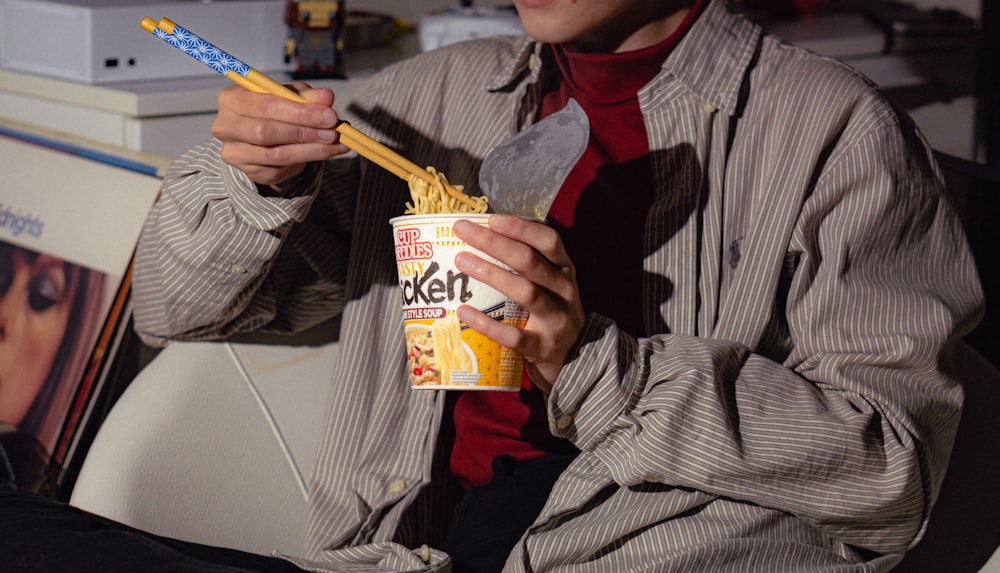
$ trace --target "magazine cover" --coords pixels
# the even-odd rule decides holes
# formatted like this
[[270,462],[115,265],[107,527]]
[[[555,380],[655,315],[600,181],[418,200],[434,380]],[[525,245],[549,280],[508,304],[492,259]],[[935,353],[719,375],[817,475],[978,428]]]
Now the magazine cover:
[[85,421],[89,403],[100,390],[101,371],[113,351],[127,303],[128,279],[132,255],[145,216],[155,199],[160,183],[158,178],[75,154],[0,135],[0,166],[5,178],[0,193],[0,447],[0,476],[5,476],[6,486],[36,493],[51,493],[74,447],[76,431]]

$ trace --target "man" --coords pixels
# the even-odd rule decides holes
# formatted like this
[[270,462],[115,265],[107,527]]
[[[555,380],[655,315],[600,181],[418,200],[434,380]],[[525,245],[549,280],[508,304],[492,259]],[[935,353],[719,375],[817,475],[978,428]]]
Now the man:
[[[963,396],[946,356],[981,313],[982,297],[969,253],[929,151],[915,129],[867,81],[838,63],[780,43],[720,1],[522,0],[515,2],[529,39],[489,39],[446,48],[388,68],[353,92],[354,105],[334,112],[334,93],[299,85],[309,105],[232,88],[221,93],[213,138],[175,161],[140,242],[135,277],[136,327],[147,342],[215,338],[250,329],[296,331],[341,312],[341,358],[330,382],[336,386],[310,487],[309,555],[286,557],[303,568],[341,570],[375,563],[388,570],[627,571],[887,571],[918,541],[945,471]],[[456,223],[457,235],[516,270],[513,274],[466,253],[455,260],[461,271],[495,286],[531,311],[523,331],[503,326],[465,306],[460,320],[525,355],[526,377],[519,394],[425,392],[408,389],[402,323],[388,218],[401,214],[408,192],[396,177],[346,152],[333,128],[342,119],[475,192],[478,166],[489,148],[560,107],[569,96],[581,101],[594,129],[588,150],[560,192],[546,225],[495,215],[487,229]]]

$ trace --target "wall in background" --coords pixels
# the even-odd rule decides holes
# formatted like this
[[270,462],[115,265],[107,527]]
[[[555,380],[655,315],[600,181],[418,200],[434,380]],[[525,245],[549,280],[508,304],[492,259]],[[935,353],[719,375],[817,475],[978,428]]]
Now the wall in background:
[[[413,24],[419,21],[420,16],[434,10],[460,6],[459,0],[345,0],[348,9],[357,10],[365,10],[386,13],[399,17]],[[512,0],[475,0],[473,6],[507,6],[512,5]]]
[[[974,18],[978,19],[980,16],[980,9],[982,0],[913,0],[912,4],[922,9],[937,8],[954,9]],[[994,0],[985,0],[988,1],[996,1]]]

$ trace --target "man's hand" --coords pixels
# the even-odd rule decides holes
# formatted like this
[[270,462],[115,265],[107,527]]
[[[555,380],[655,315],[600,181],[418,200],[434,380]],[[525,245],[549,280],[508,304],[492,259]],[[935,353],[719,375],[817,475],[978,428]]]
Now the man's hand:
[[333,109],[334,93],[326,88],[311,89],[306,83],[296,83],[293,87],[310,103],[294,102],[279,96],[255,93],[238,86],[233,86],[222,91],[218,98],[218,111],[212,127],[212,134],[223,142],[221,156],[225,162],[243,171],[257,184],[276,186],[300,174],[308,162],[324,160],[348,152],[347,148],[340,143],[335,127],[340,119]]
[[458,317],[470,327],[497,342],[522,354],[533,383],[546,393],[550,391],[583,327],[585,316],[580,299],[573,265],[557,232],[543,224],[507,215],[491,215],[488,229],[465,220],[456,222],[454,229],[457,236],[473,247],[510,266],[515,272],[508,271],[470,252],[461,252],[456,258],[457,267],[469,276],[493,287],[524,307],[530,314],[524,330],[498,322],[466,304],[458,309]]

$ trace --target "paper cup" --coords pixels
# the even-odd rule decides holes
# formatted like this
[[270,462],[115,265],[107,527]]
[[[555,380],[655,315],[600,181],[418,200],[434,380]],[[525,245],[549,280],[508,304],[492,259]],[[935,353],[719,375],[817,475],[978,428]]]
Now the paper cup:
[[504,323],[523,327],[527,318],[526,311],[497,290],[471,278],[458,270],[453,261],[459,251],[469,251],[498,264],[496,260],[468,246],[454,235],[453,227],[456,220],[465,219],[481,225],[487,225],[489,214],[443,214],[439,215],[409,215],[390,219],[393,229],[399,281],[401,291],[408,367],[412,387],[418,389],[479,390],[515,391],[520,390],[523,360],[519,354],[474,331],[458,321],[456,311],[460,305],[467,304]]

